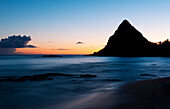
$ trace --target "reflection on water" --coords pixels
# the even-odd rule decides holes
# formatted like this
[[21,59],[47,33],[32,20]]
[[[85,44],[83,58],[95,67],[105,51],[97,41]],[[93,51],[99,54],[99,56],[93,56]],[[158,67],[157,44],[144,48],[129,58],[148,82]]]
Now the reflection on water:
[[[27,56],[0,56],[0,79],[8,78],[13,77],[18,77],[26,75],[31,75],[49,73],[55,73],[59,72],[60,73],[80,75],[83,74],[88,74],[97,75],[97,78],[87,78],[71,77],[57,76],[53,77],[52,76],[53,80],[36,81],[16,82],[0,82],[0,109],[10,109],[14,107],[17,109],[37,109],[55,104],[55,105],[59,105],[74,98],[81,95],[112,90],[116,87],[123,82],[127,82],[145,79],[164,77],[170,76],[170,58],[152,57],[134,57],[130,58],[122,57],[100,57],[78,56],[68,56],[52,58],[44,58],[39,55],[31,55]],[[140,74],[151,74],[157,76],[140,76]],[[123,80],[121,81],[114,81],[116,79]],[[108,79],[113,81],[107,81]],[[85,98],[81,99],[85,101]]]

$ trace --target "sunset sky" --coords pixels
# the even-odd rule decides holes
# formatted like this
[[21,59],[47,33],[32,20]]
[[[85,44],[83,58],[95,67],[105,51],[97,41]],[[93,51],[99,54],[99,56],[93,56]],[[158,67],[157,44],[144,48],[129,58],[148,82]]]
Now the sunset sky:
[[[17,48],[15,52],[21,52],[25,54],[89,54],[102,48],[106,45],[108,39],[114,32],[117,28],[120,23],[125,19],[129,20],[131,24],[137,28],[148,40],[155,42],[164,40],[170,37],[170,0],[0,0],[0,39],[5,38],[12,35],[24,35],[31,36],[31,40],[29,44],[37,46],[37,48]],[[82,42],[84,43],[76,44],[78,42]]]

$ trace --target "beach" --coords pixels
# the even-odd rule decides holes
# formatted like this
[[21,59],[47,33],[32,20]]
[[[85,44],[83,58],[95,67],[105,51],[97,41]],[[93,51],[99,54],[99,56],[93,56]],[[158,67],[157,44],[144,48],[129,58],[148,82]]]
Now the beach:
[[[140,95],[140,93],[146,92],[142,88],[137,90],[138,87],[134,87],[128,84],[143,84],[143,81],[150,81],[161,78],[169,77],[170,73],[170,58],[152,57],[135,57],[131,58],[121,57],[102,57],[76,56],[72,56],[66,55],[62,57],[42,57],[39,55],[16,55],[12,56],[0,56],[0,97],[0,109],[10,109],[14,107],[14,109],[117,109],[115,108],[121,109],[129,103],[132,103],[132,106],[135,106],[133,100],[135,96]],[[139,99],[138,102],[143,101]]]
[[170,15],[168,14],[170,9],[170,0],[0,0],[0,63],[0,109],[170,109],[170,27]]
[[[121,87],[121,93],[125,94],[130,98],[128,102],[120,104],[112,109],[169,109],[170,99],[170,77],[166,77],[168,78],[164,78],[149,80],[145,80],[136,82],[129,84],[127,84]],[[126,97],[125,99],[127,99]]]
[[148,80],[139,81],[131,83],[125,84],[111,91],[100,92],[96,93],[89,94],[83,97],[81,97],[78,99],[73,100],[69,102],[67,102],[59,106],[53,106],[49,109],[57,109],[55,108],[64,109],[169,109],[170,97],[170,77],[166,77],[168,78],[163,78]]

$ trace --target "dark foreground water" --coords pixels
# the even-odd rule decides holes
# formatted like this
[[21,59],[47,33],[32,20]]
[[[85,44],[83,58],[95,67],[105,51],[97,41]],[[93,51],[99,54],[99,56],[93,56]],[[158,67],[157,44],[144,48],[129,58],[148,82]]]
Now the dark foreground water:
[[[78,56],[72,56],[54,57],[44,58],[39,55],[30,55],[28,56],[0,56],[0,79],[12,78],[16,78],[27,75],[43,74],[50,73],[55,73],[72,74],[77,75],[88,74],[97,75],[97,77],[91,78],[68,77],[66,76],[52,76],[53,80],[36,81],[14,82],[0,82],[0,109],[48,109],[51,107],[55,106],[55,109],[60,109],[65,102],[74,101],[74,105],[85,101],[89,99],[87,96],[92,93],[94,97],[98,92],[105,92],[113,90],[121,84],[138,80],[148,79],[155,78],[166,77],[170,75],[170,58],[156,57],[134,57],[130,58],[122,57],[100,57]],[[108,81],[108,79],[119,79],[123,81]],[[140,76],[140,74],[153,74],[149,76]],[[68,104],[67,108],[70,109],[73,104]]]

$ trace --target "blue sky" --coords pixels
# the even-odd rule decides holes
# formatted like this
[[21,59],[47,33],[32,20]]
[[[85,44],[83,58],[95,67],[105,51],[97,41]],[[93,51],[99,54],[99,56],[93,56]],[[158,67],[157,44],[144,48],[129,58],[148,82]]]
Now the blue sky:
[[[141,31],[146,38],[154,42],[170,38],[170,30],[169,32],[170,24],[170,16],[169,12],[170,8],[170,0],[0,0],[0,38],[4,38],[8,36],[13,34],[18,35],[18,34],[25,35],[31,35],[32,39],[31,43],[38,46],[39,48],[29,50],[27,49],[21,49],[25,52],[28,51],[28,53],[35,52],[35,50],[41,52],[41,50],[45,50],[48,52],[52,52],[51,49],[61,49],[59,48],[71,49],[67,51],[54,51],[57,53],[65,53],[63,54],[72,53],[91,53],[102,48],[107,42],[109,36],[113,34],[119,24],[125,19],[129,20],[139,31]],[[85,42],[83,45],[76,45],[74,44],[79,41]]]

